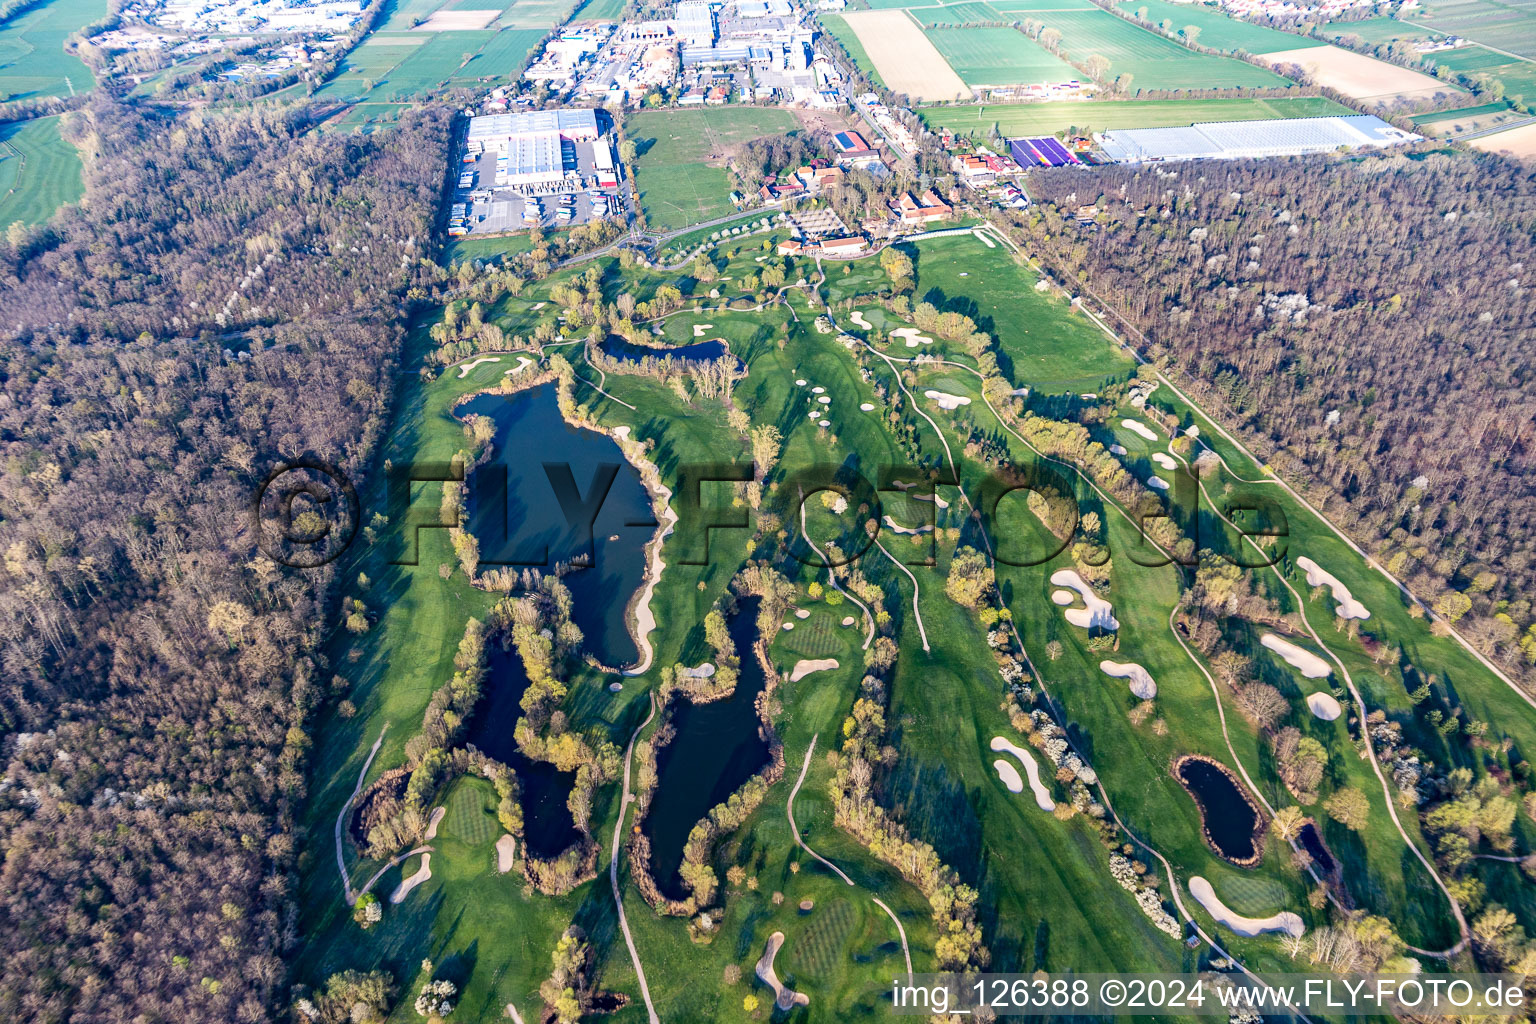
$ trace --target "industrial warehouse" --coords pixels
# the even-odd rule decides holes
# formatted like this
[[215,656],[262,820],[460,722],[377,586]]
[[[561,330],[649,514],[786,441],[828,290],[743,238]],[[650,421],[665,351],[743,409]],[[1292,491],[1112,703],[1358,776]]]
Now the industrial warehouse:
[[565,109],[488,114],[469,118],[450,234],[498,233],[536,225],[566,226],[623,213],[624,200],[618,196],[619,174],[605,116],[594,109],[570,108]]
[[1183,127],[1114,130],[1105,132],[1096,139],[1105,157],[1114,162],[1133,163],[1217,159],[1261,158],[1325,153],[1347,148],[1381,148],[1416,142],[1422,137],[1396,128],[1374,115],[1353,115],[1270,120],[1205,122]]

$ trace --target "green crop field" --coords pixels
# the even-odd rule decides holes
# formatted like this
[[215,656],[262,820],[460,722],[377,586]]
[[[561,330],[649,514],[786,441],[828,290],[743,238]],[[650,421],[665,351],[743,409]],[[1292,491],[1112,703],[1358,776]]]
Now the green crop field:
[[1366,43],[1375,45],[1389,42],[1396,39],[1412,39],[1425,38],[1431,35],[1430,31],[1390,17],[1374,17],[1356,21],[1341,21],[1325,23],[1321,28],[1333,38],[1349,35],[1354,35]]
[[1191,25],[1199,29],[1195,41],[1201,46],[1229,52],[1242,50],[1253,54],[1276,52],[1305,47],[1324,45],[1321,40],[1268,28],[1230,17],[1216,9],[1195,4],[1179,4],[1161,0],[1120,0],[1119,8],[1129,13],[1145,12],[1142,17],[1153,24],[1162,25],[1166,20],[1178,32]]
[[651,228],[662,230],[676,229],[731,213],[730,179],[723,165],[726,154],[734,147],[756,138],[785,134],[798,127],[794,115],[782,109],[726,106],[691,110],[643,111],[629,116],[625,126],[626,137],[637,145],[636,185]]
[[496,26],[502,28],[539,28],[548,30],[564,22],[576,7],[577,0],[515,0],[496,22]]
[[63,205],[78,200],[83,194],[80,157],[72,146],[60,137],[58,117],[47,117],[25,122],[0,124],[0,229],[18,221],[31,226],[46,221]]
[[1422,9],[1412,11],[1406,21],[1416,26],[1449,35],[1459,35],[1476,42],[1530,59],[1536,59],[1536,10],[1523,2],[1489,2],[1485,0],[1436,0]]
[[967,86],[1010,85],[1045,82],[1055,83],[1081,78],[1081,73],[1022,33],[1012,28],[970,28],[928,29],[924,32]]
[[1536,62],[1511,58],[1479,45],[1471,45],[1424,55],[1424,63],[1428,66],[1445,66],[1456,72],[1475,77],[1485,75],[1502,83],[1507,97],[1512,98],[1536,99]]
[[622,15],[625,8],[625,0],[586,0],[577,11],[573,20],[584,21],[617,21]]
[[923,26],[937,25],[942,26],[964,25],[982,22],[994,22],[1011,20],[1009,16],[1002,13],[981,0],[966,0],[963,2],[941,6],[926,6],[909,8],[909,13]]
[[51,0],[41,6],[21,13],[0,27],[0,102],[50,96],[65,96],[87,91],[95,87],[95,78],[89,68],[77,58],[64,52],[64,44],[72,33],[105,17],[108,12],[107,0]]
[[1118,128],[1180,126],[1202,121],[1274,119],[1349,114],[1352,110],[1322,96],[1265,99],[1074,101],[1002,105],[945,106],[920,108],[921,114],[932,130],[942,127],[978,138],[986,138],[995,124],[1004,137],[1061,133],[1070,129],[1099,131]]
[[529,59],[530,52],[547,33],[542,29],[479,30],[414,33],[375,34],[346,57],[336,74],[318,92],[329,98],[367,99],[371,104],[393,104],[423,95],[443,83],[466,83],[495,78],[507,78],[519,71]]
[[1010,16],[1025,15],[1066,10],[1091,10],[1096,6],[1087,0],[989,0],[992,7]]
[[1095,54],[1110,60],[1110,78],[1125,74],[1133,75],[1133,88],[1163,90],[1285,86],[1289,81],[1265,69],[1230,58],[1196,53],[1173,41],[1100,9],[1080,11],[1071,10],[1041,14],[1040,21],[1062,33],[1061,50],[1080,62]]

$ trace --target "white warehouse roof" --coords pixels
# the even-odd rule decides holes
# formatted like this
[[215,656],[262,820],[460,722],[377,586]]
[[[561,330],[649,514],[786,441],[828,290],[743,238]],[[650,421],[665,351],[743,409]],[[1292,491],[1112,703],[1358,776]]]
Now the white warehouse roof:
[[552,131],[562,135],[595,138],[598,130],[595,110],[586,108],[564,109],[485,115],[471,118],[467,137],[472,141],[498,140],[513,136]]
[[1099,138],[1103,149],[1113,159],[1120,162],[1172,161],[1208,158],[1253,158],[1328,152],[1343,148],[1372,148],[1399,145],[1419,140],[1420,136],[1400,130],[1372,114],[1269,120],[1206,122],[1180,127],[1105,131]]

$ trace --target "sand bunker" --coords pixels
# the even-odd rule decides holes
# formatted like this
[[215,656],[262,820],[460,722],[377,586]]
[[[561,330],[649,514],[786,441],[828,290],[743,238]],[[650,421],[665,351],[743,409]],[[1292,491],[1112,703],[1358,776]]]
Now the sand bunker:
[[804,379],[796,379],[795,384],[802,387],[809,383]]
[[1048,812],[1054,811],[1056,805],[1050,794],[1049,789],[1041,782],[1038,766],[1031,753],[1000,736],[996,736],[991,741],[991,749],[995,752],[1006,752],[1012,754],[1023,766],[1038,807],[1042,810]]
[[1126,418],[1122,420],[1122,426],[1130,430],[1146,440],[1153,441],[1157,440],[1158,435],[1144,424],[1137,420]]
[[911,535],[926,533],[934,528],[930,525],[926,525],[916,528],[909,528],[901,525],[894,521],[890,515],[887,514],[883,516],[883,523],[885,527],[898,534]]
[[1177,468],[1178,464],[1169,454],[1162,452],[1154,452],[1151,457],[1154,462],[1160,467],[1164,469],[1172,470]]
[[707,662],[695,667],[687,667],[683,668],[680,674],[687,678],[712,678],[716,673],[716,666],[712,663]]
[[1073,604],[1075,599],[1073,593],[1067,590],[1054,590],[1051,595],[1051,599],[1057,606],[1068,607]]
[[1054,572],[1049,581],[1054,585],[1077,591],[1087,608],[1082,609],[1068,609],[1063,613],[1069,623],[1087,629],[1119,630],[1119,622],[1114,618],[1112,604],[1099,597],[1075,570],[1062,569]]
[[809,618],[810,614],[811,614],[809,610],[801,608],[797,608],[794,612],[795,616],[799,619],[804,619]]
[[830,427],[831,425],[830,420],[823,419],[818,422],[818,426],[823,427]]
[[817,386],[812,388],[812,393],[816,395],[821,395],[825,393],[825,388],[821,386]]
[[503,834],[496,843],[497,869],[498,874],[505,874],[512,870],[516,843],[514,837],[508,834]]
[[1370,618],[1370,613],[1361,602],[1353,598],[1349,589],[1333,575],[1325,571],[1308,557],[1298,557],[1295,564],[1305,571],[1308,586],[1328,586],[1338,604],[1335,612],[1340,618],[1364,620]]
[[421,854],[421,866],[410,876],[405,878],[398,884],[389,897],[390,904],[399,904],[406,898],[413,889],[427,881],[432,877],[430,867],[431,852]]
[[907,327],[892,331],[891,336],[905,341],[906,347],[915,348],[921,345],[933,345],[933,338],[924,335],[915,328]]
[[856,620],[855,616],[846,616],[840,624],[844,627],[849,627],[855,624]]
[[768,938],[763,955],[756,964],[755,972],[758,978],[775,993],[775,1004],[781,1011],[787,1011],[797,1005],[801,1006],[808,1005],[810,997],[781,985],[774,970],[774,961],[777,953],[784,943],[785,937],[783,933],[776,931]]
[[860,311],[856,310],[850,313],[850,319],[852,323],[861,328],[867,330],[873,329],[873,324],[868,321]]
[[427,828],[424,834],[425,840],[430,841],[435,839],[438,828],[446,813],[446,806],[439,806],[434,808],[430,816]]
[[1115,455],[1125,455],[1129,453],[1126,448],[1118,444],[1110,444],[1108,450]]
[[1325,721],[1334,721],[1342,715],[1342,708],[1336,699],[1330,694],[1322,692],[1315,692],[1306,698],[1308,708],[1315,717]]
[[1190,425],[1184,432],[1185,436],[1195,438],[1199,436],[1199,429],[1198,425]]
[[1008,761],[1001,759],[996,759],[993,763],[993,767],[1006,788],[1012,793],[1021,793],[1023,789],[1023,781],[1017,769]]
[[866,412],[873,411],[876,407],[870,403],[861,403],[859,407],[860,411]]
[[971,398],[963,396],[958,396],[930,389],[924,392],[925,397],[936,402],[941,408],[949,411],[965,405],[971,404]]
[[817,402],[824,405],[830,404],[831,398],[825,395],[822,395],[817,398]]
[[1166,481],[1159,477],[1155,476],[1150,476],[1146,481],[1146,485],[1153,490],[1162,491],[1168,490],[1170,485]]
[[785,631],[790,631],[794,629],[794,622],[784,622],[782,625],[782,629]]
[[693,338],[699,338],[704,336],[705,332],[713,328],[714,324],[697,324],[692,326]]
[[1276,653],[1284,660],[1297,669],[1307,678],[1325,678],[1332,672],[1326,661],[1319,656],[1273,634],[1264,634],[1261,639],[1261,645]]
[[1156,696],[1157,688],[1153,678],[1144,667],[1134,663],[1120,663],[1110,660],[1103,660],[1100,664],[1101,670],[1112,677],[1129,679],[1129,688],[1134,695],[1144,700],[1151,700]]
[[458,377],[461,379],[465,378],[469,372],[483,364],[496,363],[500,361],[500,357],[491,356],[478,358],[460,367]]
[[950,506],[946,500],[934,494],[917,494],[912,496],[913,500],[926,501],[930,501],[934,503],[938,509],[946,509]]
[[808,675],[815,672],[839,668],[839,660],[832,658],[825,659],[805,660],[798,661],[793,668],[789,678],[789,682],[796,682]]
[[1211,884],[1203,877],[1195,876],[1189,879],[1188,886],[1190,892],[1195,898],[1216,921],[1241,936],[1251,937],[1270,932],[1282,932],[1292,936],[1301,936],[1306,928],[1300,916],[1292,912],[1284,911],[1263,919],[1251,918],[1239,915],[1231,910],[1217,897]]
[[519,374],[529,366],[534,365],[534,361],[526,356],[520,355],[518,365],[503,371],[504,375],[513,376]]

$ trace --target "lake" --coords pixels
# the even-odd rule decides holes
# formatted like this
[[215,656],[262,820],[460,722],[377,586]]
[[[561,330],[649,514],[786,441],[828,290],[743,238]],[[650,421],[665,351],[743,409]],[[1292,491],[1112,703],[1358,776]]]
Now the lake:
[[1257,862],[1260,850],[1254,839],[1259,823],[1258,812],[1242,792],[1233,778],[1223,767],[1199,757],[1185,757],[1177,765],[1174,772],[1192,795],[1200,809],[1207,838],[1222,856],[1236,864],[1249,865]]
[[[509,395],[480,395],[461,406],[457,414],[487,416],[496,424],[492,457],[470,475],[469,528],[480,542],[481,567],[552,569],[556,562],[591,556],[591,566],[567,573],[563,578],[573,597],[573,619],[585,636],[583,648],[608,667],[634,664],[640,656],[624,616],[630,599],[643,585],[646,567],[644,547],[657,530],[649,497],[638,471],[626,461],[616,442],[602,433],[570,426],[560,415],[554,383]],[[567,486],[565,506],[560,499],[559,482]]]
[[522,712],[520,701],[529,681],[520,658],[515,651],[502,651],[499,644],[491,641],[488,645],[487,672],[483,694],[469,722],[465,740],[485,754],[509,766],[518,776],[524,820],[524,841],[528,852],[537,859],[550,860],[580,838],[567,805],[575,779],[575,772],[561,772],[548,762],[531,760],[522,753],[514,740],[514,728]]
[[756,639],[756,621],[759,599],[743,599],[728,625],[741,662],[737,687],[731,697],[700,705],[679,696],[672,710],[673,739],[658,752],[658,782],[643,825],[651,847],[651,873],[662,893],[671,899],[686,899],[679,874],[684,845],[695,824],[768,763],[770,747],[762,732],[754,701],[765,685],[765,675],[751,647]]

